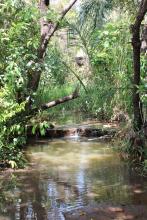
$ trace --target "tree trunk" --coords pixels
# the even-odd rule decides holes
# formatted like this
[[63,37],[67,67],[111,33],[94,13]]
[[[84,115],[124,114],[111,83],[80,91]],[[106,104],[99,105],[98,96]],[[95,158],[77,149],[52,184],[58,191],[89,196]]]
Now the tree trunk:
[[[42,16],[41,20],[40,18],[41,34],[40,47],[38,48],[37,61],[37,62],[41,64],[44,62],[44,58],[46,54],[47,47],[52,37],[59,27],[60,24],[63,19],[68,12],[76,2],[78,0],[72,0],[69,2],[69,6],[68,4],[61,13],[57,23],[54,24],[52,21],[48,21],[45,17],[47,13],[48,7],[48,5],[46,5],[46,1],[44,0],[40,0],[39,8]],[[28,90],[31,94],[32,91],[32,93],[37,91],[39,85],[41,74],[41,70],[33,72],[29,75],[28,84]],[[48,2],[49,4],[49,1]]]
[[140,4],[140,7],[138,13],[136,17],[135,23],[131,26],[132,33],[132,37],[133,55],[133,66],[134,72],[133,91],[133,102],[134,120],[134,130],[137,131],[141,130],[143,124],[142,111],[142,107],[140,97],[140,95],[138,91],[138,87],[140,86],[140,55],[141,47],[140,30],[141,24],[144,18],[147,11],[147,0],[142,0]]
[[138,88],[140,84],[140,53],[141,45],[140,36],[140,32],[138,28],[133,27],[133,35],[132,39],[133,51],[133,63],[134,73],[133,90],[133,100],[134,118],[134,129],[136,130],[140,130],[142,126],[143,122],[142,119],[141,110],[141,106],[140,95],[138,91]]
[[[28,91],[27,98],[28,99],[25,105],[25,107],[23,111],[17,113],[9,119],[6,121],[6,125],[8,125],[16,123],[16,119],[18,121],[22,121],[23,118],[28,119],[36,112],[40,109],[44,110],[55,106],[74,99],[78,97],[79,95],[77,89],[72,94],[68,96],[62,97],[60,99],[47,103],[43,105],[38,108],[33,108],[32,105],[32,94],[37,91],[42,71],[41,70],[37,71],[32,71],[32,73],[28,73],[28,82],[27,87]],[[46,53],[47,47],[51,38],[57,30],[60,24],[60,23],[64,17],[76,2],[78,0],[71,0],[70,2],[61,13],[61,14],[56,24],[55,23],[54,25],[52,21],[47,21],[45,17],[47,12],[49,3],[51,1],[40,0],[39,8],[42,16],[40,20],[41,32],[40,47],[39,45],[36,62],[41,64],[44,62],[44,58]],[[21,94],[17,94],[17,98],[19,102],[26,101],[26,96],[22,98]],[[20,98],[21,95],[21,100]]]

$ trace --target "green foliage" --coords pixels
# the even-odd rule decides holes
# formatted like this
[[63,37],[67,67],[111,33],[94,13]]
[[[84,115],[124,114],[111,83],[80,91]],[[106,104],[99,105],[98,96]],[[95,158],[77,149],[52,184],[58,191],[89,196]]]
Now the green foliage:
[[56,85],[63,85],[67,76],[68,72],[68,68],[64,65],[62,61],[63,57],[63,55],[59,49],[58,50],[58,45],[54,44],[56,45],[51,45],[46,58],[44,68],[44,75],[41,77],[44,77],[42,81],[46,82],[46,84],[51,84],[55,86]]
[[82,2],[79,15],[79,22],[81,26],[85,26],[84,28],[88,27],[90,24],[91,30],[92,31],[96,28],[101,26],[103,23],[107,13],[112,7],[112,0],[85,0],[87,1],[82,1]]
[[34,122],[33,119],[31,122],[33,126],[32,129],[32,134],[36,134],[37,130],[38,130],[41,135],[41,136],[45,136],[46,130],[48,127],[49,129],[49,123],[46,121],[40,121],[39,124],[35,118]]
[[[62,85],[52,86],[52,84],[47,84],[49,85],[45,86],[44,87],[42,90],[38,91],[38,93],[36,97],[36,105],[39,106],[44,103],[58,99],[58,98],[66,96],[67,94],[71,94],[71,92],[73,92],[74,87],[73,89],[72,85],[65,85],[67,84],[60,86]],[[52,112],[56,111],[57,115],[63,107],[63,105],[60,105],[53,109],[48,110],[51,112]],[[70,110],[71,103],[67,102],[64,106],[67,110]]]
[[[107,23],[103,29],[103,30],[94,31],[92,41],[92,45],[90,49],[90,59],[92,64],[94,75],[94,82],[100,87],[104,87],[99,91],[105,90],[107,93],[109,90],[109,103],[111,104],[108,106],[113,108],[116,105],[123,109],[126,111],[130,112],[131,100],[130,92],[131,90],[132,66],[131,53],[131,47],[130,40],[129,27],[128,23],[124,20],[111,23]],[[103,96],[104,101],[106,96]],[[125,31],[128,30],[128,32]]]
[[[38,47],[38,35],[39,37],[38,27],[36,24],[39,17],[37,9],[33,6],[29,6],[25,5],[22,1],[19,6],[12,1],[8,1],[8,5],[4,4],[0,11],[1,15],[5,10],[5,14],[3,16],[3,21],[0,27],[1,32],[0,37],[0,54],[1,58],[0,71],[0,79],[1,84],[7,84],[8,87],[11,88],[12,94],[16,94],[16,92],[21,91],[27,92],[26,91],[27,77],[26,73],[30,68],[30,64],[37,68],[34,63],[36,59],[35,55]],[[8,17],[9,18],[9,22],[7,22]],[[9,17],[11,15],[11,20]],[[33,69],[31,66],[31,71]],[[13,12],[12,14],[11,9]]]
[[[26,135],[25,124],[28,120],[23,113],[27,100],[29,99],[30,93],[27,88],[28,80],[34,72],[40,70],[47,73],[46,75],[42,74],[43,80],[41,86],[43,90],[45,83],[50,82],[54,85],[58,84],[60,85],[64,83],[67,72],[67,68],[62,64],[61,60],[62,58],[60,52],[56,47],[52,47],[47,57],[46,63],[44,66],[38,62],[37,54],[39,45],[40,35],[39,24],[40,14],[35,1],[31,3],[26,3],[26,1],[13,0],[9,0],[6,2],[2,1],[0,9],[1,18],[0,19],[0,54],[1,58],[0,67],[0,131],[0,148],[1,152],[0,159],[1,163],[12,167],[21,166],[24,164],[24,157],[21,148],[26,142]],[[46,18],[53,22],[56,22],[58,19],[55,12],[53,10],[49,10]],[[41,135],[45,135],[45,129],[47,125],[41,121],[39,126]],[[64,26],[65,22],[64,20],[60,26]],[[15,119],[12,124],[12,118]]]
[[25,107],[26,101],[18,105],[18,95],[20,91],[25,97],[28,93],[26,88],[27,82],[27,77],[26,73],[30,71],[30,75],[33,67],[29,65],[34,65],[34,69],[39,67],[34,64],[37,57],[33,54],[36,54],[38,46],[38,38],[39,30],[37,25],[36,25],[39,18],[38,11],[33,5],[26,5],[24,1],[14,1],[8,0],[6,3],[2,1],[0,11],[2,18],[0,21],[0,54],[1,58],[0,69],[0,152],[1,150],[0,159],[1,165],[5,164],[13,168],[18,167],[22,167],[25,161],[23,153],[21,147],[26,143],[25,118],[20,117],[16,117],[15,121],[11,125],[11,118],[13,118],[19,113],[23,112]]
[[[131,37],[129,31],[129,21],[125,17],[118,21],[110,22],[104,25],[103,28],[94,30],[88,42],[83,42],[81,38],[85,38],[82,31],[82,37],[79,32],[81,42],[86,49],[87,53],[88,53],[91,70],[90,78],[87,77],[86,87],[87,93],[82,89],[81,90],[80,97],[71,104],[69,103],[64,104],[64,110],[73,110],[75,111],[80,109],[81,111],[90,112],[96,116],[100,119],[109,119],[112,117],[113,113],[115,107],[128,113],[131,115],[132,111],[131,101],[131,95],[132,65],[132,61],[131,42],[130,44]],[[47,102],[49,100],[53,100],[71,93],[72,91],[71,87],[74,87],[76,80],[70,80],[69,74],[72,75],[72,71],[68,68],[68,65],[63,65],[62,57],[62,53],[55,48],[52,49],[54,50],[50,50],[46,59],[46,70],[43,75],[41,84],[40,85],[40,90],[37,96],[37,100],[38,104]],[[57,112],[63,109],[63,105],[55,107]],[[75,70],[76,74],[78,71],[76,68]],[[63,88],[63,84],[65,85]]]
[[24,109],[25,103],[23,103],[20,105],[17,103],[12,99],[11,98],[11,94],[8,88],[4,88],[0,90],[0,139],[0,150],[1,154],[0,155],[0,160],[1,164],[7,164],[7,165],[12,167],[13,168],[18,166],[21,167],[24,165],[25,160],[22,152],[20,148],[22,146],[26,143],[25,130],[24,124],[16,121],[16,123],[12,125],[11,124],[6,124],[6,123],[11,117],[20,112]]

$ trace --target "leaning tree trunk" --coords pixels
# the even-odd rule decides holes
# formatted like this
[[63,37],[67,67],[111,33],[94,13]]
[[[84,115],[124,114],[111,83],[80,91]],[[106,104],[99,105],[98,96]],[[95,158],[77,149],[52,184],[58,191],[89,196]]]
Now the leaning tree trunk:
[[134,130],[136,131],[141,130],[143,123],[142,111],[142,107],[140,97],[140,95],[138,91],[138,87],[140,86],[140,57],[141,45],[140,32],[141,24],[144,18],[147,11],[147,0],[142,0],[140,4],[140,7],[138,13],[136,17],[135,22],[131,27],[132,33],[132,37],[133,55],[133,65],[134,73],[133,92],[133,102],[134,120]]
[[[75,88],[75,91],[71,94],[69,95],[47,103],[45,103],[38,108],[36,107],[37,108],[32,107],[32,103],[31,98],[32,98],[32,94],[37,91],[39,84],[42,71],[40,70],[36,70],[28,74],[28,83],[27,87],[28,91],[27,98],[29,93],[29,100],[26,102],[25,107],[22,111],[17,113],[6,121],[6,125],[11,125],[16,123],[16,121],[22,121],[23,116],[28,118],[28,119],[40,109],[43,110],[54,107],[55,106],[71,100],[75,99],[79,96],[78,92],[78,88]],[[54,23],[51,21],[49,21],[45,18],[46,16],[49,4],[49,0],[40,0],[39,7],[40,12],[41,16],[40,23],[41,31],[40,47],[39,45],[36,62],[42,64],[43,64],[46,53],[47,48],[50,41],[55,32],[58,30],[60,24],[64,17],[76,2],[78,0],[71,0],[61,13],[57,22],[58,23]],[[25,100],[21,99],[21,102]]]
[[[44,61],[44,56],[45,58],[47,48],[50,41],[55,32],[57,31],[59,27],[61,22],[65,16],[68,12],[73,6],[77,1],[78,0],[71,0],[61,13],[56,23],[54,23],[50,20],[49,22],[46,18],[45,19],[49,5],[49,1],[41,0],[40,0],[39,9],[42,17],[40,20],[41,34],[40,45],[38,49],[37,60],[38,63],[42,64]],[[30,93],[38,91],[37,90],[39,85],[41,74],[41,70],[37,71],[33,71],[31,75],[29,75],[28,86],[28,90]]]

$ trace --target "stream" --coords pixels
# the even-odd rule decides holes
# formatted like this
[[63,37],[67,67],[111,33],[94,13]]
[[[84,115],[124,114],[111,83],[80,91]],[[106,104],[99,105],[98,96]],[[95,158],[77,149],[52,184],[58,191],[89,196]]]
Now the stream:
[[[147,213],[143,213],[147,208],[147,179],[143,177],[138,176],[135,171],[126,164],[121,161],[118,154],[109,142],[100,141],[94,137],[81,137],[76,133],[68,137],[55,139],[39,139],[31,143],[27,148],[26,152],[30,162],[28,168],[21,170],[0,172],[0,220],[88,220],[105,220],[114,219],[118,220],[129,219],[136,219],[125,213],[124,217],[119,218],[123,207],[131,207],[131,214],[137,211],[146,218],[139,217],[138,220],[147,220]],[[115,129],[116,125],[114,124],[100,123],[82,114],[73,115],[73,114],[65,115],[57,120],[61,129],[77,127],[82,127],[106,129]],[[101,209],[94,213],[99,206],[104,210],[108,210],[111,206],[114,207],[119,216],[111,216],[112,213],[104,213],[100,216]],[[138,207],[142,209],[138,211]],[[87,210],[88,214],[85,214]]]
[[[147,182],[145,178],[138,176],[135,172],[119,159],[118,155],[113,149],[109,143],[98,142],[94,139],[82,139],[75,137],[71,138],[47,140],[42,140],[28,147],[27,151],[32,167],[25,170],[20,170],[13,172],[5,172],[0,174],[0,220],[59,220],[70,219],[70,217],[65,217],[65,213],[72,213],[85,207],[95,207],[100,204],[123,205],[142,205],[147,208]],[[81,216],[76,219],[85,219]],[[85,218],[90,220],[95,218]],[[124,220],[128,218],[120,218]],[[102,218],[96,218],[98,220]]]

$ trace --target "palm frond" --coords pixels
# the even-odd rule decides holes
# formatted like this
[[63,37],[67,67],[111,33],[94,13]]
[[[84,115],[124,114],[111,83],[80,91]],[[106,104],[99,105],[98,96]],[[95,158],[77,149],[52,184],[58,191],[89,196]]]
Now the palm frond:
[[87,23],[92,27],[90,28],[95,28],[101,25],[103,22],[105,18],[105,15],[110,8],[111,10],[112,4],[112,0],[83,0],[81,4],[81,6],[79,16],[79,23],[81,26],[81,27],[86,24],[87,27]]

